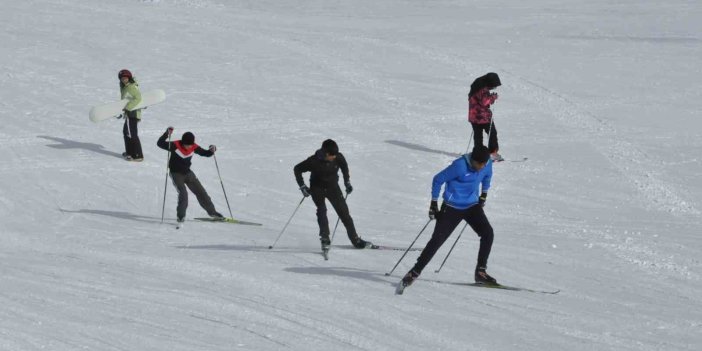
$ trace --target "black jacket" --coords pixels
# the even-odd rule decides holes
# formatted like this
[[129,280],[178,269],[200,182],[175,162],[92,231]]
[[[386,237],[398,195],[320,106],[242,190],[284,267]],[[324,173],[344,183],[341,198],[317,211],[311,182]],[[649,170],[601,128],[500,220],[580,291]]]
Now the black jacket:
[[320,149],[316,153],[294,167],[294,172],[296,180],[299,186],[303,186],[304,182],[302,174],[306,172],[311,172],[310,179],[310,186],[313,187],[319,186],[324,187],[338,186],[338,170],[341,169],[345,184],[349,183],[350,177],[347,163],[342,153],[338,153],[336,159],[332,161],[325,161],[325,152]]
[[157,146],[163,149],[171,152],[169,160],[169,167],[171,172],[187,174],[190,170],[192,154],[197,154],[206,157],[210,157],[215,153],[211,151],[203,149],[196,144],[192,145],[188,148],[184,147],[179,140],[167,143],[168,133],[166,132],[158,139]]

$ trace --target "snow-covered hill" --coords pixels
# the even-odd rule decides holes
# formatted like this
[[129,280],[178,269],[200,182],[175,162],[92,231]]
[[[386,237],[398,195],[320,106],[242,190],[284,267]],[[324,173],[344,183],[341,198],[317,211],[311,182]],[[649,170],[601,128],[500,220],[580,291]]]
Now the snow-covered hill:
[[[0,350],[698,350],[702,344],[701,210],[702,182],[701,81],[702,4],[695,1],[494,1],[295,1],[123,0],[103,1],[29,0],[0,3],[2,83],[0,87],[0,138],[6,151],[0,170]],[[504,157],[529,161],[497,164],[486,210],[496,234],[488,271],[505,284],[562,292],[552,295],[474,288],[437,282],[471,282],[479,239],[468,229],[439,275],[434,273],[459,231],[452,236],[420,278],[402,297],[394,295],[394,285],[416,260],[417,252],[410,252],[390,278],[385,276],[401,256],[402,251],[352,250],[341,228],[328,262],[321,258],[313,203],[307,199],[274,250],[267,250],[301,199],[291,168],[315,151],[326,137],[335,139],[349,162],[354,192],[347,201],[362,238],[387,246],[408,247],[426,221],[431,178],[468,146],[467,92],[473,79],[493,70],[503,79],[494,113]],[[154,144],[169,124],[177,135],[191,130],[201,145],[217,144],[217,159],[234,217],[264,223],[262,227],[190,222],[175,231],[175,189],[167,183],[166,224],[160,224],[167,155]],[[119,98],[117,72],[124,67],[133,71],[143,90],[162,88],[169,100],[144,112],[139,128],[145,155],[144,163],[123,162],[122,124],[116,120],[93,125],[87,118],[90,106]],[[228,212],[213,159],[196,158],[192,167],[222,213]],[[192,196],[188,218],[205,215]],[[432,226],[417,241],[422,248],[428,239]]]

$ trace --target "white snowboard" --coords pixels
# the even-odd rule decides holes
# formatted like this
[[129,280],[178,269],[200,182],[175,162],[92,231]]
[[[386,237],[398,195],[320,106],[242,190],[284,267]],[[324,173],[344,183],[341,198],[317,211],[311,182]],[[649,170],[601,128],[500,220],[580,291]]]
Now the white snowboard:
[[[123,109],[130,100],[123,99],[122,100],[104,104],[93,107],[89,113],[89,117],[92,122],[98,122],[121,115]],[[164,91],[160,89],[151,90],[141,94],[141,102],[133,109],[136,110],[151,106],[165,101],[166,95]]]

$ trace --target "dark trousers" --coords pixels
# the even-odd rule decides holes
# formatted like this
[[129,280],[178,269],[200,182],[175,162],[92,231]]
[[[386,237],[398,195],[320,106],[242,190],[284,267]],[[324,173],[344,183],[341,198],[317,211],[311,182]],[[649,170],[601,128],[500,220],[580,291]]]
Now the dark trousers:
[[[489,136],[488,145],[489,152],[492,153],[497,152],[499,149],[497,134],[497,131],[494,122],[491,124],[490,123],[484,124],[472,124],[474,140],[474,146],[483,145],[483,132],[488,133]],[[491,126],[492,126],[492,131],[490,131]]]
[[346,202],[339,186],[336,184],[328,187],[312,185],[310,189],[311,197],[317,208],[317,218],[320,230],[319,234],[321,239],[329,239],[330,232],[327,214],[327,209],[325,199],[328,199],[346,229],[348,236],[352,243],[358,240],[358,236]]
[[126,113],[124,126],[123,131],[125,146],[125,150],[127,154],[133,158],[143,158],[142,148],[138,134],[138,123],[139,121],[136,117],[136,111],[131,111]]
[[186,186],[193,192],[202,208],[205,209],[208,215],[214,215],[217,213],[215,207],[206,191],[196,176],[192,171],[188,171],[188,173],[178,173],[174,172],[170,173],[174,185],[178,193],[178,197],[177,214],[178,218],[184,218],[186,214],[186,210],[188,205],[188,195]]
[[460,223],[461,221],[465,220],[480,238],[480,245],[477,263],[477,267],[487,267],[487,262],[491,249],[494,235],[493,230],[481,206],[476,204],[467,209],[461,210],[456,209],[449,206],[443,206],[437,218],[435,227],[431,238],[420,255],[413,269],[417,273],[421,273],[437,251]]

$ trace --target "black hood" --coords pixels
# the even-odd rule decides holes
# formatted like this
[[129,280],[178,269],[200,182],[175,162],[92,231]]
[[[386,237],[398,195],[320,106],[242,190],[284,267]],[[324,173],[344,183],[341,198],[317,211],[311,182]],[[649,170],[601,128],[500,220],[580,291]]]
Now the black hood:
[[485,75],[478,78],[471,84],[471,88],[468,96],[472,96],[480,90],[484,88],[494,88],[500,86],[501,82],[499,77],[496,73],[490,72]]

